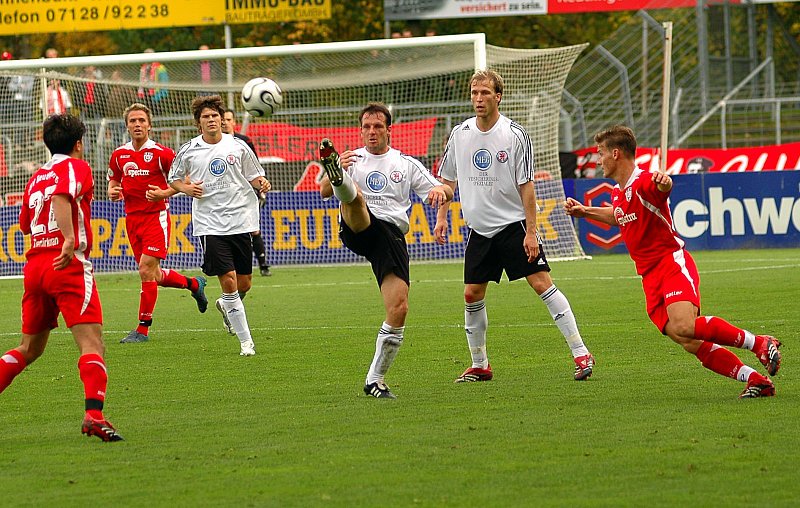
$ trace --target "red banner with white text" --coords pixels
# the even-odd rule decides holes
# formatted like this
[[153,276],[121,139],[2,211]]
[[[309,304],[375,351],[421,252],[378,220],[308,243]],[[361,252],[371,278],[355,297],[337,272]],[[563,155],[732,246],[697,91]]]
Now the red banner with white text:
[[[755,171],[779,171],[800,169],[800,142],[778,145],[725,149],[679,149],[667,150],[667,174],[721,173]],[[602,177],[602,173],[596,169],[597,156],[595,147],[575,151],[578,156],[578,169],[582,177]],[[645,170],[658,170],[659,149],[654,148],[638,147],[636,154],[636,163]]]

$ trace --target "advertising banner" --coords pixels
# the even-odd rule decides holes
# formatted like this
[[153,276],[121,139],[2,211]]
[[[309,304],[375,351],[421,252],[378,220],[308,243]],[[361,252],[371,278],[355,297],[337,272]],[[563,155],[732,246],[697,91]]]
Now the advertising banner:
[[[670,198],[673,222],[677,232],[684,239],[689,250],[752,248],[800,248],[800,171],[782,172],[748,172],[728,174],[681,175],[674,178],[674,186]],[[588,255],[626,252],[618,227],[581,219],[577,223],[581,245]],[[610,204],[614,181],[603,179],[575,180],[575,198],[585,204],[593,206],[604,206]]]
[[[725,173],[796,170],[800,168],[800,142],[777,145],[724,149],[670,149],[667,154],[667,174]],[[596,170],[597,153],[594,147],[579,150],[575,152],[578,156],[578,169],[585,177],[601,177],[602,173]],[[641,168],[653,171],[658,170],[659,149],[654,148],[638,147],[636,153],[636,162]]]
[[331,0],[38,0],[0,1],[0,35],[15,35],[26,34],[172,27],[177,26],[191,26],[294,21],[308,19],[331,19]]
[[494,0],[384,0],[384,16],[386,21],[397,20],[457,18],[472,17],[485,17],[519,15],[538,15],[547,13],[547,0],[504,0],[500,1]]

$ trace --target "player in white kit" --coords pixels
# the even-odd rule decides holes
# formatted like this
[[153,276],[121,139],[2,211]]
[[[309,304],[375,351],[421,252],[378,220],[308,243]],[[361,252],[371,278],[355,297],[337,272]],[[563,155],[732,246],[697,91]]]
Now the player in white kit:
[[266,193],[271,187],[255,155],[243,141],[221,131],[221,125],[224,109],[219,95],[197,97],[192,103],[192,112],[201,133],[180,148],[173,162],[168,178],[170,186],[192,198],[192,214],[193,234],[201,239],[203,251],[203,272],[210,276],[218,276],[223,295],[216,302],[217,309],[222,313],[226,329],[239,337],[242,357],[254,355],[255,349],[242,300],[251,286],[252,268],[252,245],[249,233],[259,228],[259,211],[258,200],[251,188]]
[[[504,85],[502,77],[493,70],[477,71],[470,80],[471,101],[476,115],[452,129],[440,166],[441,180],[454,190],[458,181],[463,215],[470,229],[465,255],[464,279],[465,287],[465,329],[473,364],[455,382],[489,381],[494,376],[486,352],[486,333],[488,325],[485,297],[489,281],[499,282],[504,269],[510,281],[524,277],[545,304],[571,350],[575,365],[574,380],[584,380],[591,376],[595,360],[584,344],[569,303],[561,291],[553,284],[536,226],[537,206],[533,179],[534,165],[532,144],[525,129],[498,112]],[[434,232],[438,243],[446,243],[448,205],[440,207]]]
[[405,320],[408,310],[409,274],[409,257],[404,235],[409,231],[408,209],[411,205],[411,192],[431,206],[438,207],[452,199],[452,190],[438,182],[419,161],[389,146],[392,114],[384,104],[370,103],[361,112],[359,118],[363,148],[343,152],[340,157],[329,140],[323,140],[320,149],[320,156],[327,175],[321,181],[321,194],[325,199],[335,195],[340,201],[340,236],[345,246],[370,261],[383,298],[386,314],[377,336],[375,354],[366,377],[364,391],[370,397],[396,399],[383,380],[403,341]]

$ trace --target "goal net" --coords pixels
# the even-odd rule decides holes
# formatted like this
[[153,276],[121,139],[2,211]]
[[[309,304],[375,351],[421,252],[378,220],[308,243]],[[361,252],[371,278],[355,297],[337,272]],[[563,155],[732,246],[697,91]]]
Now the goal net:
[[[352,262],[360,259],[341,245],[338,235],[336,200],[322,201],[317,190],[321,169],[316,159],[319,140],[329,136],[339,151],[359,146],[358,112],[368,101],[384,101],[393,112],[392,146],[419,159],[434,172],[450,130],[473,113],[469,100],[468,81],[476,67],[497,69],[507,82],[500,111],[526,127],[534,144],[540,231],[550,260],[584,257],[571,221],[559,208],[564,196],[558,159],[558,126],[562,90],[571,65],[586,45],[536,50],[507,49],[485,45],[483,34],[334,43],[0,62],[0,190],[3,206],[0,227],[0,275],[20,274],[26,241],[15,224],[20,196],[30,174],[49,158],[41,139],[41,122],[45,115],[65,109],[80,116],[87,125],[85,157],[94,169],[96,187],[92,221],[96,242],[91,256],[97,271],[123,271],[136,269],[126,236],[123,205],[105,201],[106,170],[111,151],[128,140],[121,113],[132,102],[145,102],[154,112],[152,139],[174,149],[198,134],[188,105],[200,94],[220,94],[237,115],[241,131],[251,137],[273,187],[262,213],[262,231],[267,244],[268,260],[271,265]],[[434,242],[435,211],[415,200],[411,210],[411,229],[407,237],[412,260],[461,258],[467,231],[457,201],[451,208],[450,244],[441,247]],[[191,268],[201,265],[200,243],[192,236],[189,198],[178,196],[171,198],[173,236],[166,267]],[[268,120],[257,120],[244,114],[239,95],[243,83],[256,76],[272,77],[283,88],[283,108]]]

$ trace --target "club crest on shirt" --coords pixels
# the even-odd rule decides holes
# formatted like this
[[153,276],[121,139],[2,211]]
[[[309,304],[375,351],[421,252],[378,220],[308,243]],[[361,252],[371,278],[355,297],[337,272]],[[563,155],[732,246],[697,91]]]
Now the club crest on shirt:
[[473,165],[480,171],[487,171],[491,167],[492,161],[492,157],[490,152],[486,149],[480,149],[473,154]]
[[373,171],[367,175],[366,179],[366,183],[369,189],[374,192],[380,192],[386,187],[387,183],[387,178],[381,173],[377,171]]
[[507,162],[509,157],[507,152],[503,150],[500,150],[496,155],[497,161],[501,163],[505,163]]
[[145,152],[143,155],[143,160],[148,163],[152,161],[154,156],[153,152]]
[[403,179],[403,175],[401,171],[395,170],[390,172],[390,177],[389,175],[390,180],[396,183],[400,183]]
[[632,197],[632,187],[627,187],[625,190],[625,197],[626,201],[630,202]]
[[214,158],[210,163],[209,168],[209,172],[214,176],[218,177],[222,176],[225,172],[227,168],[227,163],[223,159],[219,158]]
[[226,159],[227,163],[231,165],[235,165],[237,161],[237,159],[235,155],[233,154],[228,154],[226,157]]

